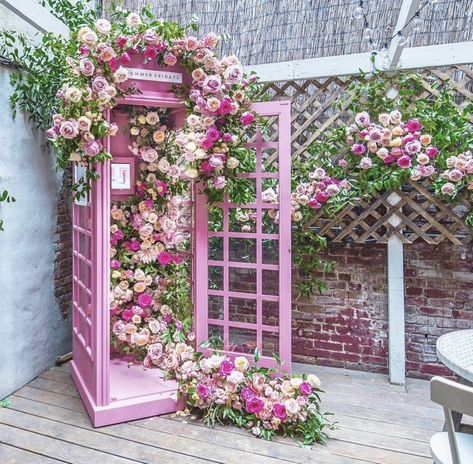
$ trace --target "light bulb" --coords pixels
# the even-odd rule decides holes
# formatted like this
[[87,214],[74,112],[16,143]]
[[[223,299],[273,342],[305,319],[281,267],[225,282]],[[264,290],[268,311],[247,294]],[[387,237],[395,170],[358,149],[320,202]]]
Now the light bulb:
[[417,17],[413,19],[412,24],[412,28],[413,32],[420,32],[420,31],[422,28],[422,19],[419,17]]
[[364,15],[364,11],[362,7],[361,6],[357,6],[354,11],[353,16],[355,19],[361,19]]
[[429,3],[434,5],[438,3],[438,0],[429,0]]
[[372,30],[368,27],[366,27],[363,31],[363,40],[365,41],[369,41],[371,38],[372,34]]
[[406,45],[408,41],[407,37],[403,36],[404,35],[399,35],[398,42],[399,46],[404,46]]
[[385,47],[383,47],[380,52],[380,56],[383,60],[384,59],[388,58],[389,54],[388,56],[388,49]]

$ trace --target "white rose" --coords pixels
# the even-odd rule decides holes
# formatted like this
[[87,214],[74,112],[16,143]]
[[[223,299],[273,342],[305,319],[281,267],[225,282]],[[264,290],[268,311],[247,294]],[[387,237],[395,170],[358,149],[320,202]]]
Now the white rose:
[[114,75],[113,73],[113,78],[115,82],[120,83],[121,83],[127,80],[129,75],[127,69],[121,66],[115,71]]
[[309,374],[307,377],[307,381],[312,388],[316,388],[319,389],[321,385],[321,381],[320,380],[317,376],[313,374]]
[[127,16],[126,21],[127,25],[130,27],[135,28],[139,26],[142,23],[141,18],[137,13],[131,13]]
[[234,157],[229,157],[226,163],[228,168],[230,169],[234,169],[239,166],[240,163],[238,159]]
[[95,24],[97,31],[103,34],[108,34],[111,30],[111,24],[108,20],[104,19],[98,19]]

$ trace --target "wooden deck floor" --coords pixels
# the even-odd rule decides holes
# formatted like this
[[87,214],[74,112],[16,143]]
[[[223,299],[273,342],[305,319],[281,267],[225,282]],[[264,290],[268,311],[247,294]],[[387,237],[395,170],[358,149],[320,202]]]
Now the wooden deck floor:
[[273,442],[256,439],[246,432],[230,427],[220,427],[211,431],[195,420],[168,416],[157,417],[98,429],[93,428],[71,381],[68,364],[47,371],[11,396],[11,406],[0,409],[0,463],[55,463],[60,462],[84,464],[133,463],[180,464],[209,462],[214,463],[256,464],[263,463],[331,463],[430,464],[428,441],[431,435],[443,427],[442,410],[429,401],[427,381],[409,380],[406,388],[389,385],[385,376],[330,368],[314,368],[310,366],[294,365],[294,371],[315,370],[320,377],[327,392],[324,396],[323,405],[325,409],[334,412],[339,425],[328,445],[303,448],[288,439],[279,438]]

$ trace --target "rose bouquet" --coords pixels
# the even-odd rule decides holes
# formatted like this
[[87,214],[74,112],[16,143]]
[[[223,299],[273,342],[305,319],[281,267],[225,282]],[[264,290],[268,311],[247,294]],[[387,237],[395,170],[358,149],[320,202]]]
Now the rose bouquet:
[[339,160],[339,166],[345,169],[356,163],[357,167],[362,170],[380,170],[384,165],[391,169],[407,173],[412,180],[417,180],[430,177],[435,173],[433,161],[440,151],[432,144],[432,138],[430,134],[422,133],[422,125],[419,120],[414,118],[403,122],[401,113],[396,110],[389,113],[383,113],[379,115],[378,122],[374,122],[367,112],[358,113],[355,117],[355,122],[346,128],[346,140],[350,148],[349,154],[343,159]]
[[473,191],[473,155],[471,151],[467,151],[456,156],[451,156],[446,159],[446,163],[447,169],[440,173],[439,179],[436,183],[437,191],[446,196],[454,198],[464,189],[471,191]]
[[283,373],[276,375],[276,370],[258,367],[259,354],[256,350],[254,364],[250,364],[246,357],[237,357],[233,360],[216,352],[206,358],[200,353],[196,353],[195,357],[184,362],[177,372],[181,393],[187,395],[189,408],[200,408],[204,413],[203,421],[213,427],[216,422],[233,424],[251,431],[255,436],[270,439],[277,433],[301,438],[304,444],[325,443],[327,438],[325,430],[333,428],[326,415],[320,412],[319,398],[321,383],[318,377],[314,375],[291,377]]

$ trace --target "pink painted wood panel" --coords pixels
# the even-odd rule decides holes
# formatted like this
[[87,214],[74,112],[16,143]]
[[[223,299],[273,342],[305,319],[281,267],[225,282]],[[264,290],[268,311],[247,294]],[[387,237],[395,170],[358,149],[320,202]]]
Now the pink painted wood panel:
[[[242,205],[230,201],[226,194],[223,203],[213,205],[221,211],[223,226],[221,231],[209,230],[209,214],[206,198],[197,185],[195,255],[196,272],[195,281],[195,323],[197,343],[212,341],[213,347],[232,356],[241,355],[251,357],[256,347],[261,352],[261,365],[275,366],[273,353],[279,356],[285,364],[285,369],[290,371],[291,349],[291,223],[290,197],[291,193],[290,102],[278,102],[258,103],[253,106],[266,123],[258,128],[248,147],[256,152],[256,172],[240,175],[255,183],[255,198],[249,203]],[[235,207],[255,215],[255,223],[248,231],[234,230],[233,223]],[[277,199],[270,203],[262,200],[269,187],[277,191]],[[218,256],[209,256],[215,243]],[[278,213],[278,219],[275,223],[268,215]]]

